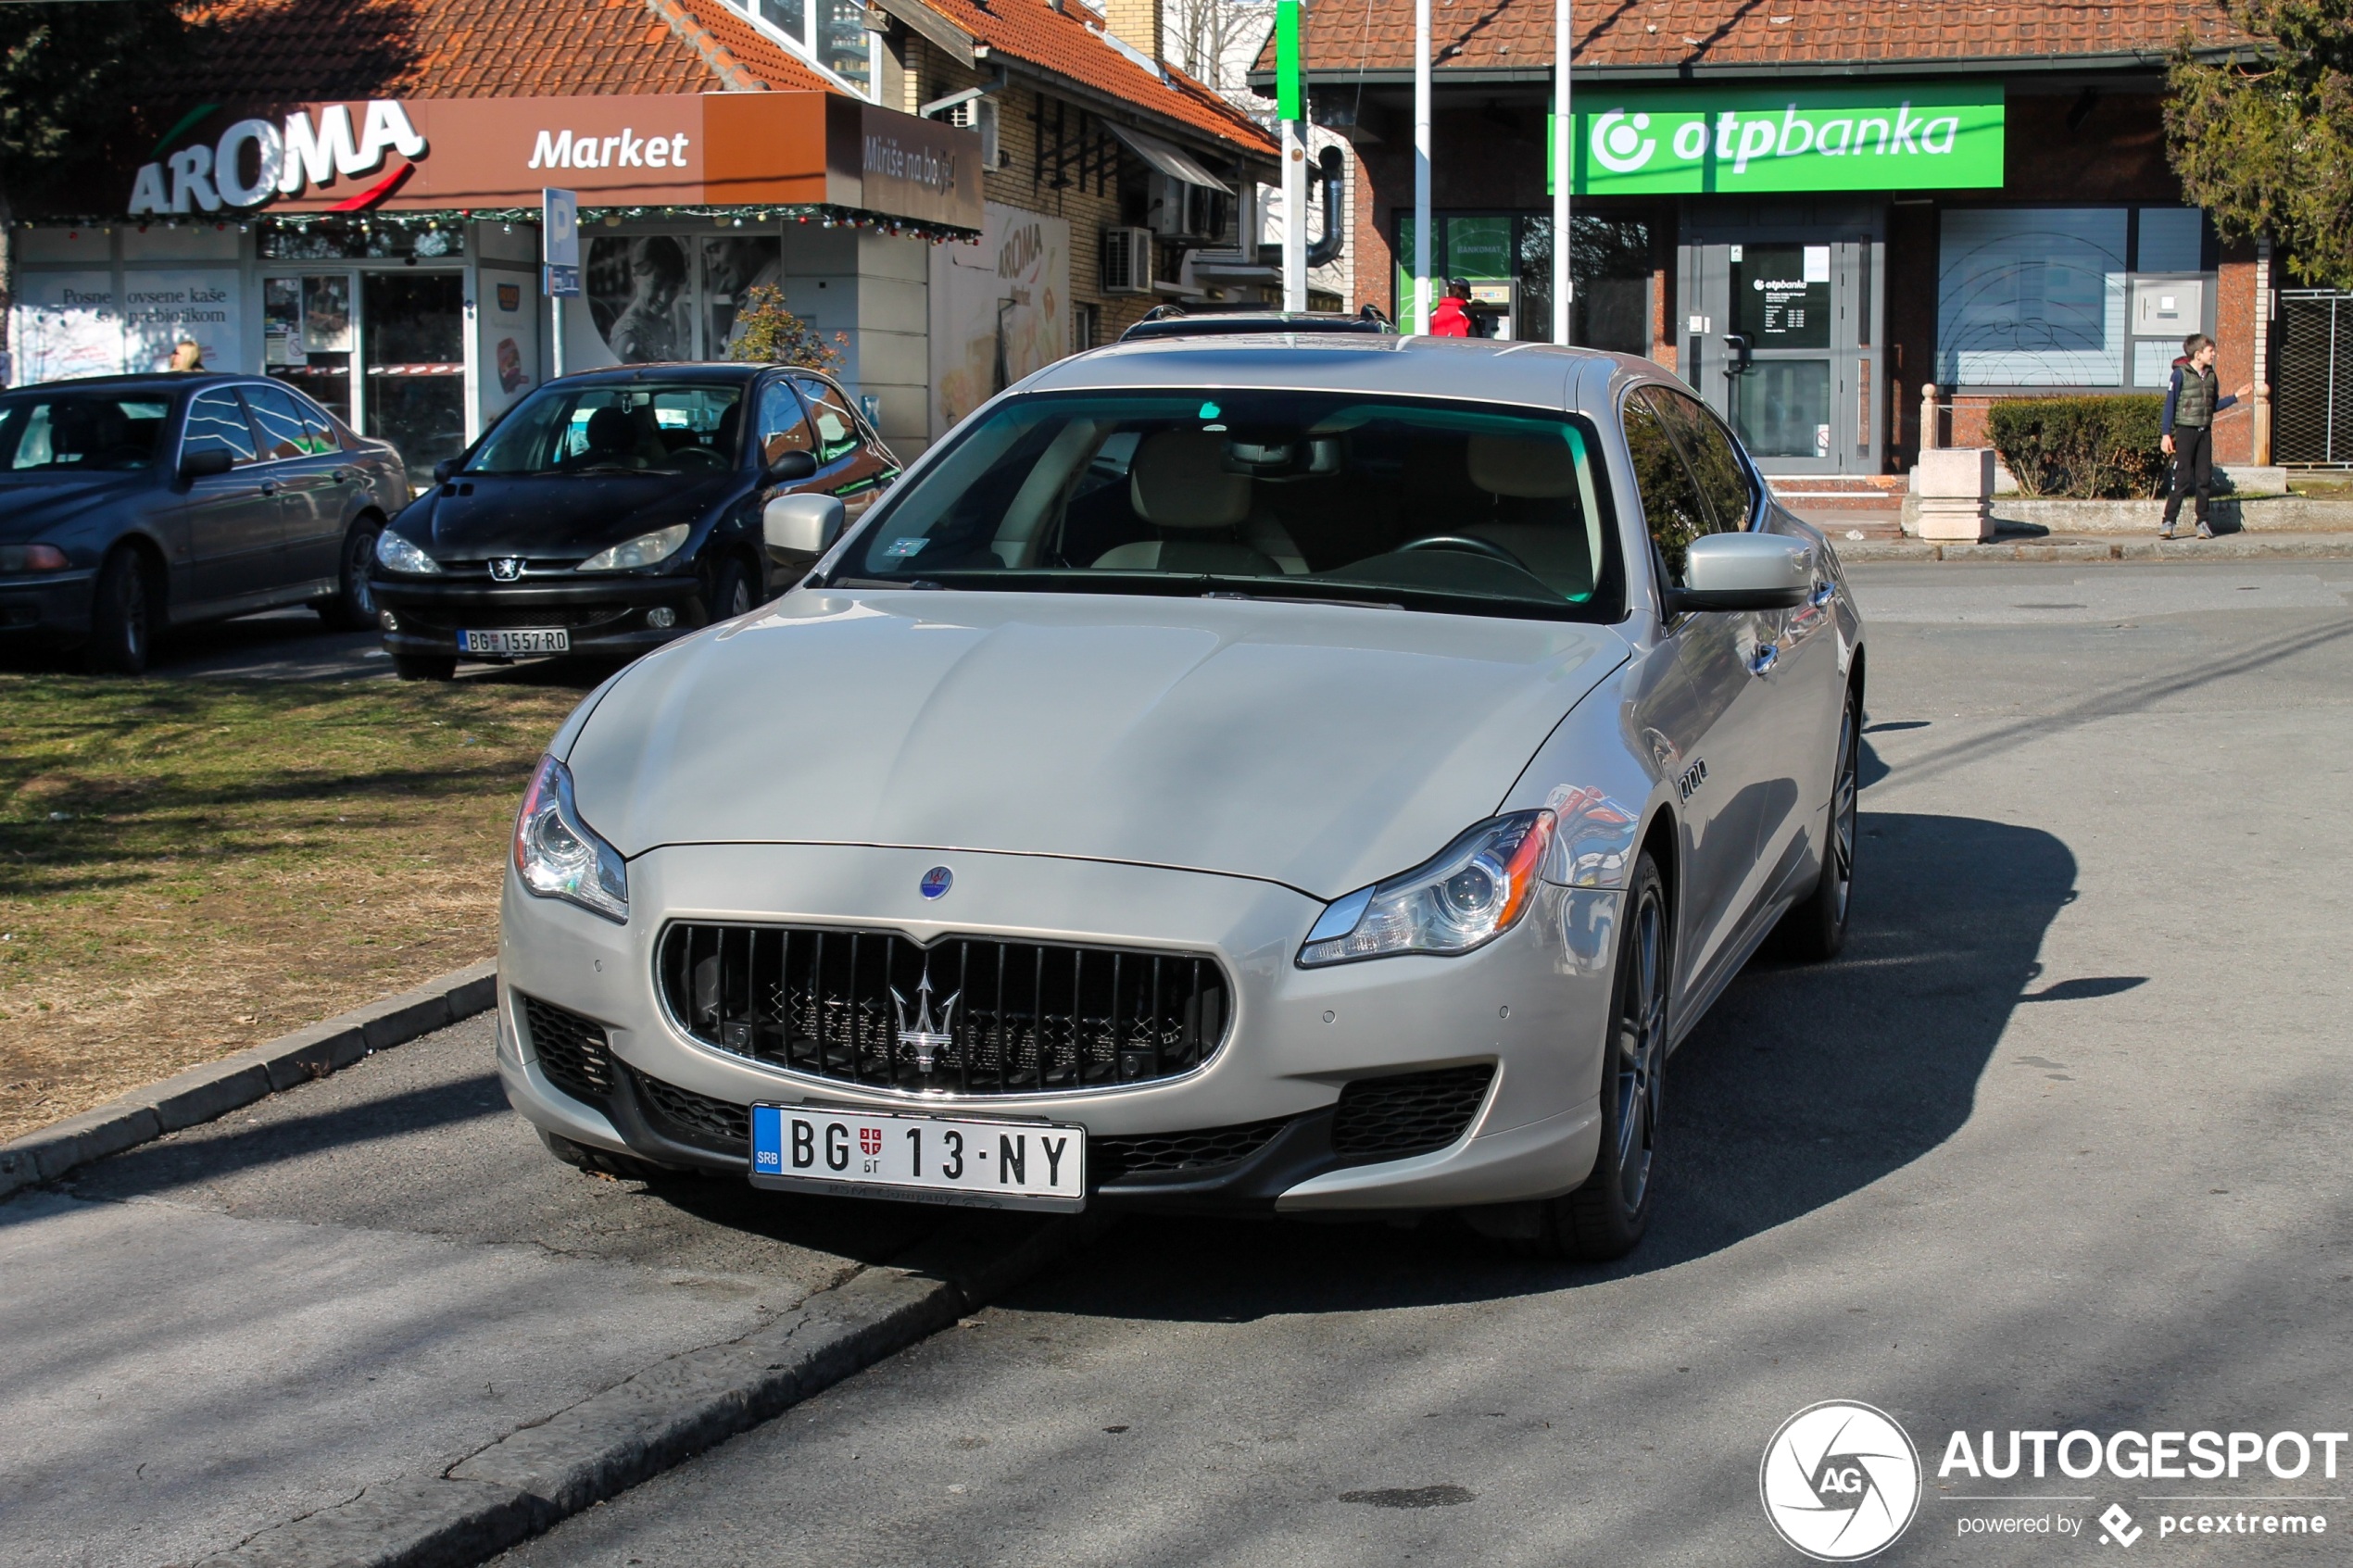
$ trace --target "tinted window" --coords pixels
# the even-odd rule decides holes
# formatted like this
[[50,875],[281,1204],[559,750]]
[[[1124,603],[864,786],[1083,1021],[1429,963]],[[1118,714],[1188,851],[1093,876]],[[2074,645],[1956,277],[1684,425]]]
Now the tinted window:
[[862,530],[845,571],[862,579],[912,578],[990,591],[1198,594],[1206,591],[1374,602],[1443,612],[1614,620],[1622,582],[1588,425],[1572,418],[1358,394],[1217,388],[1030,396],[999,406]]
[[1694,478],[1710,504],[1717,531],[1736,532],[1746,529],[1753,514],[1754,497],[1748,472],[1728,433],[1694,398],[1658,388],[1647,388],[1644,395],[1652,396],[1673,429]]
[[286,393],[304,420],[310,450],[315,453],[341,451],[342,440],[326,410],[299,393],[287,389]]
[[817,436],[817,454],[820,464],[829,464],[853,452],[860,443],[858,421],[838,393],[825,383],[810,380],[799,380],[799,386],[809,404]]
[[814,451],[815,438],[803,406],[788,383],[780,380],[770,383],[761,392],[758,411],[757,433],[763,463],[772,464],[787,452],[797,450]]
[[26,394],[0,400],[0,465],[11,471],[125,471],[147,466],[170,406],[165,399],[94,394]]
[[1686,552],[1691,540],[1713,531],[1707,508],[1668,432],[1667,423],[1649,399],[1650,389],[1644,387],[1629,395],[1624,407],[1624,426],[1646,524],[1666,568],[1670,583],[1680,586],[1685,581]]
[[308,456],[310,451],[310,432],[289,395],[273,386],[248,384],[243,389],[260,444],[260,456],[265,462]]
[[258,453],[242,405],[233,387],[220,386],[202,391],[192,399],[187,413],[182,457],[215,449],[230,452],[233,464],[240,466],[257,461]]

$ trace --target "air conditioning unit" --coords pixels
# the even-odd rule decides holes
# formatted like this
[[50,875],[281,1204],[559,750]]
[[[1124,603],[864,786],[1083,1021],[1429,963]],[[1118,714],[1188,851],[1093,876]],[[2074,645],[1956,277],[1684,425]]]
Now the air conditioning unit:
[[1155,232],[1147,227],[1107,227],[1102,233],[1101,284],[1103,294],[1112,295],[1153,293]]
[[995,102],[986,96],[963,100],[940,116],[947,122],[960,128],[977,131],[981,137],[983,168],[992,169],[1001,166],[999,138],[999,107]]
[[1231,199],[1225,193],[1191,183],[1164,173],[1155,172],[1151,182],[1150,217],[1152,227],[1163,238],[1210,241],[1225,238],[1231,221]]

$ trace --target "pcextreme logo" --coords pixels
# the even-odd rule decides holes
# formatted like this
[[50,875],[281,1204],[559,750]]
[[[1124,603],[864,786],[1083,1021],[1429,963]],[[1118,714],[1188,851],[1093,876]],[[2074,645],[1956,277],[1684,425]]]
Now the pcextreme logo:
[[1922,1473],[1918,1452],[1905,1430],[1882,1411],[1856,1401],[1832,1400],[1811,1405],[1785,1421],[1767,1445],[1759,1474],[1760,1497],[1768,1521],[1789,1545],[1817,1562],[1843,1562],[1868,1559],[1894,1542],[1911,1523],[1921,1499]]

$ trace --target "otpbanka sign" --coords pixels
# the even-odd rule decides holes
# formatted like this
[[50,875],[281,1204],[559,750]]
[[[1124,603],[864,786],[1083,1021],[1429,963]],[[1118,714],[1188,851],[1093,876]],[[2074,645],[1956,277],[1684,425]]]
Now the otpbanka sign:
[[126,208],[132,216],[189,216],[227,211],[349,212],[535,208],[554,169],[585,206],[739,206],[826,204],[977,232],[983,224],[978,133],[880,108],[837,94],[781,92],[493,99],[415,99],[300,105],[280,112],[200,123],[182,144],[137,170]]

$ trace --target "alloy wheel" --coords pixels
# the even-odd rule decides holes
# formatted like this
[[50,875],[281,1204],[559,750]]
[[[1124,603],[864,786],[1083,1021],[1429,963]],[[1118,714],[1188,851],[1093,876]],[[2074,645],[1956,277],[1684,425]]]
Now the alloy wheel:
[[1647,1194],[1661,1113],[1667,988],[1666,972],[1667,938],[1663,903],[1655,888],[1647,890],[1633,913],[1629,952],[1629,971],[1623,988],[1623,1007],[1617,1030],[1616,1126],[1617,1140],[1616,1170],[1625,1210],[1638,1213]]
[[355,529],[346,545],[344,579],[351,585],[348,591],[349,607],[357,622],[363,623],[373,621],[375,613],[370,572],[377,537],[372,530]]
[[144,571],[134,563],[121,575],[118,599],[122,626],[123,647],[129,662],[135,667],[145,663],[149,633],[147,596]]
[[1834,915],[1841,928],[1845,923],[1852,885],[1858,809],[1858,769],[1856,706],[1850,699],[1843,708],[1839,749],[1838,771],[1834,790],[1831,848],[1834,895]]

